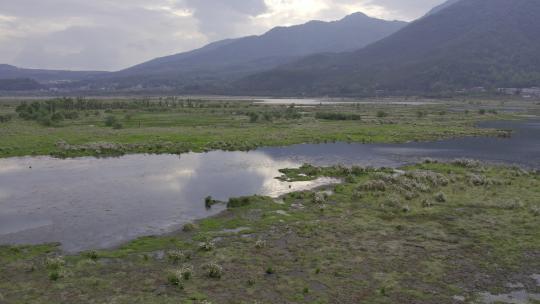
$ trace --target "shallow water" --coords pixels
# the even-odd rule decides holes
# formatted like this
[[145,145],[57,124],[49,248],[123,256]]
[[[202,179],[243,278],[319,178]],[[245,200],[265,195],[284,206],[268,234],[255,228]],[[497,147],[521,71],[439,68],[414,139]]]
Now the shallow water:
[[315,182],[287,183],[276,180],[279,168],[296,167],[304,163],[319,165],[330,165],[334,164],[395,167],[414,162],[426,157],[445,159],[464,157],[514,164],[540,169],[540,121],[524,122],[501,122],[484,124],[485,127],[517,130],[511,139],[487,138],[466,138],[427,143],[389,144],[311,144],[266,148],[248,152],[228,152],[192,153],[179,156],[169,155],[129,155],[117,158],[98,159],[89,157],[63,160],[46,157],[32,157],[0,159],[0,244],[32,244],[48,242],[61,242],[65,251],[73,251],[110,247],[141,236],[167,233],[179,229],[184,223],[216,214],[223,210],[224,206],[217,205],[208,211],[203,204],[204,197],[210,195],[219,200],[226,200],[231,197],[256,194],[278,196],[292,190],[307,189],[332,181],[320,180]]
[[255,99],[254,103],[258,104],[279,105],[293,105],[291,104],[302,106],[330,105],[345,104],[370,104],[401,105],[409,105],[413,106],[434,104],[433,102],[417,101],[387,101],[383,100],[367,101],[357,101],[353,99],[316,99],[284,98],[283,99],[277,98],[265,98],[261,99]]

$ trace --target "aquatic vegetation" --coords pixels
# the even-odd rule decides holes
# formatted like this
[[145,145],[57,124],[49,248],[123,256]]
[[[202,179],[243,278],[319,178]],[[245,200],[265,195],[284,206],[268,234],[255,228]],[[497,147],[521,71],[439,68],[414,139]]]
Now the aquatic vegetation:
[[[199,228],[191,233],[183,233],[153,238],[145,243],[136,241],[122,249],[98,251],[102,262],[93,264],[83,253],[69,256],[42,272],[25,270],[32,263],[40,270],[45,259],[57,259],[53,248],[39,249],[32,247],[0,247],[0,272],[11,279],[9,285],[0,283],[5,303],[16,302],[23,292],[30,297],[45,301],[68,293],[75,302],[84,302],[89,295],[98,302],[106,302],[112,297],[120,297],[129,302],[146,301],[153,302],[158,291],[165,302],[202,303],[206,298],[221,303],[277,302],[282,303],[313,303],[314,299],[327,303],[357,303],[359,293],[365,303],[450,303],[458,298],[473,299],[488,286],[494,289],[504,289],[510,278],[534,284],[530,279],[531,271],[540,267],[537,255],[540,249],[538,190],[540,180],[534,173],[515,175],[515,169],[498,166],[482,165],[482,170],[440,162],[407,166],[399,170],[371,169],[357,175],[354,182],[332,186],[331,202],[319,203],[323,190],[295,192],[281,197],[283,204],[275,204],[272,198],[250,197],[250,204],[240,208],[232,208],[214,217],[197,222]],[[468,179],[471,174],[483,175],[486,179],[501,181],[498,186],[472,187]],[[351,173],[339,168],[328,167],[312,171],[341,177]],[[385,192],[360,190],[367,182],[385,182]],[[219,246],[209,251],[199,249],[199,242],[208,243],[219,242]],[[252,227],[244,233],[222,233],[239,227]],[[470,273],[475,273],[475,280],[462,280]],[[286,212],[291,216],[277,216],[278,209]],[[187,252],[196,252],[188,259]],[[324,214],[318,208],[324,204]],[[144,255],[153,257],[144,260]]]
[[315,119],[330,120],[344,121],[349,120],[361,120],[361,116],[358,114],[341,113],[323,112],[317,112],[315,115]]
[[481,166],[481,162],[476,160],[461,158],[462,159],[457,159],[452,162],[454,165],[466,168],[477,168]]
[[194,223],[186,223],[182,228],[183,231],[186,232],[190,232],[194,231],[198,228],[196,224]]
[[214,262],[211,262],[206,264],[202,267],[206,274],[209,278],[214,278],[218,279],[222,277],[224,273],[223,267],[218,264]]
[[167,282],[171,285],[178,287],[182,289],[184,288],[183,279],[182,274],[180,270],[169,270],[167,274]]
[[91,251],[85,252],[82,254],[88,258],[88,259],[96,261],[99,257],[99,255],[97,251],[93,250]]
[[199,243],[199,250],[204,251],[211,251],[215,249],[215,243],[212,241],[204,241]]
[[266,247],[266,241],[261,239],[257,240],[255,244],[255,248],[260,249],[264,249],[262,248]]
[[[99,100],[65,98],[40,101],[15,102],[0,113],[1,117],[13,117],[1,125],[10,131],[0,134],[2,145],[0,156],[41,155],[53,155],[59,157],[121,155],[127,153],[167,153],[180,154],[192,151],[200,152],[214,150],[237,151],[247,151],[263,146],[278,146],[302,143],[345,142],[374,143],[392,143],[412,141],[422,141],[472,135],[500,135],[500,131],[475,128],[473,123],[486,118],[476,115],[464,115],[448,111],[449,104],[443,103],[431,106],[433,113],[447,111],[444,121],[432,114],[418,120],[415,113],[420,110],[415,107],[380,105],[364,105],[360,108],[354,105],[344,105],[339,108],[329,105],[311,108],[292,108],[272,105],[258,106],[246,101],[218,101],[198,100],[166,102],[144,98]],[[116,146],[115,150],[86,148],[93,143],[106,143]],[[56,144],[60,139],[71,144],[71,149],[61,149]],[[111,128],[123,129],[117,132],[111,132]],[[392,116],[392,122],[384,118]]]
[[240,197],[238,198],[230,198],[227,204],[227,207],[230,208],[236,208],[248,206],[251,202],[252,197]]
[[167,252],[167,257],[172,263],[176,264],[180,262],[185,261],[187,258],[186,254],[183,251],[179,250],[171,250]]

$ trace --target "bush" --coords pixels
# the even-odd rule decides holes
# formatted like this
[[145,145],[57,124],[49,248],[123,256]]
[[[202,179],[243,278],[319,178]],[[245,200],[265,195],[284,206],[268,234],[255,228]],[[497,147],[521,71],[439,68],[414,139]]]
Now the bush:
[[79,117],[79,113],[75,111],[70,111],[68,112],[64,112],[63,115],[65,118],[65,119],[69,119],[71,120],[80,118]]
[[111,115],[110,115],[106,117],[104,121],[106,126],[111,127],[113,127],[117,122],[118,124],[118,121],[116,117]]
[[170,261],[174,264],[178,264],[177,263],[185,260],[186,259],[186,255],[182,251],[178,250],[172,250],[167,252],[167,256],[169,260]]
[[230,208],[237,208],[247,206],[251,203],[251,198],[249,197],[241,197],[237,198],[230,198],[227,204],[227,207]]
[[48,276],[51,281],[56,281],[61,278],[63,277],[63,273],[59,270],[54,270],[50,272],[49,272]]
[[199,243],[199,250],[206,251],[212,251],[215,247],[215,243],[211,241],[207,241]]
[[206,275],[210,278],[214,278],[218,279],[222,277],[224,272],[222,267],[216,263],[212,262],[211,263],[205,264],[203,267],[204,271],[205,269]]
[[45,262],[46,267],[49,269],[54,270],[58,270],[62,268],[66,264],[64,258],[60,256],[59,257],[47,258]]
[[315,204],[325,204],[327,200],[327,195],[324,193],[318,192],[314,194],[312,202]]
[[478,161],[469,159],[464,159],[457,159],[452,162],[452,164],[458,166],[466,168],[476,168],[480,166],[482,164]]
[[381,180],[373,180],[365,183],[360,186],[360,189],[366,191],[379,191],[383,192],[387,190],[386,189],[387,187],[385,182]]
[[218,202],[211,197],[213,196],[207,196],[205,199],[205,207],[208,209],[210,209],[213,205],[217,203]]
[[256,249],[261,249],[265,247],[266,247],[266,241],[262,240],[261,241],[260,239],[256,241],[255,246]]
[[193,231],[197,229],[197,226],[193,223],[188,223],[184,225],[182,230],[185,232],[189,232]]
[[435,195],[435,200],[440,203],[442,203],[447,202],[447,198],[445,194],[442,192],[440,192]]
[[257,122],[259,119],[259,114],[257,113],[252,113],[254,112],[248,114],[248,115],[250,119],[250,122],[253,123]]
[[336,113],[332,113],[318,112],[315,116],[316,119],[329,120],[337,120],[341,121],[352,120],[361,120],[361,116],[357,114]]
[[181,271],[169,271],[167,275],[167,280],[170,285],[176,286],[182,288],[184,287],[182,281],[182,274],[179,272]]
[[0,123],[6,123],[12,120],[13,116],[14,115],[8,114],[4,114],[6,115],[0,115]]
[[183,280],[187,281],[191,279],[192,278],[194,273],[193,268],[191,265],[184,265],[180,270],[180,274],[183,279]]
[[94,261],[98,259],[99,257],[98,253],[95,251],[89,251],[84,253],[83,252],[83,256],[87,257],[89,259],[94,260]]
[[388,113],[385,112],[381,110],[377,112],[376,116],[379,118],[383,118],[388,116]]

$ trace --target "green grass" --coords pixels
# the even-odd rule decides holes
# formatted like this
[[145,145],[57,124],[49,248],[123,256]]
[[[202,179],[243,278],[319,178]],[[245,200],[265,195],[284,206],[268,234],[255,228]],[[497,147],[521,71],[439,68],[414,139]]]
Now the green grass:
[[[285,114],[292,110],[282,106],[259,105],[246,102],[195,101],[193,108],[150,107],[122,110],[102,111],[80,111],[78,119],[62,121],[52,127],[45,127],[34,121],[28,121],[16,118],[9,122],[0,124],[0,157],[31,155],[51,155],[62,157],[135,153],[184,153],[189,151],[228,150],[247,150],[262,146],[276,146],[303,143],[335,142],[392,143],[411,141],[424,141],[455,137],[497,135],[501,132],[474,128],[476,122],[491,119],[512,119],[516,117],[508,114],[491,114],[481,115],[472,109],[468,114],[449,110],[462,104],[454,101],[421,106],[410,106],[383,104],[379,105],[328,105],[312,107],[296,107],[293,111],[301,118],[287,119]],[[320,111],[348,115],[360,115],[361,121],[335,121],[315,118]],[[272,121],[260,120],[254,123],[250,122],[249,113],[278,113]],[[118,130],[105,126],[105,118],[113,114],[124,128]],[[15,113],[16,101],[0,106],[0,113]],[[386,117],[376,117],[379,110],[388,113]],[[473,109],[486,105],[475,104],[467,106]],[[487,103],[496,109],[498,103]],[[418,111],[426,114],[419,118]]]
[[[103,250],[94,255],[83,254],[64,257],[65,264],[56,270],[60,276],[52,280],[45,259],[60,254],[54,246],[0,247],[0,293],[5,303],[202,303],[206,300],[215,303],[452,303],[452,296],[464,296],[470,304],[482,292],[502,293],[510,291],[505,285],[511,281],[525,283],[530,292],[535,292],[531,275],[540,271],[540,217],[532,212],[532,208],[540,204],[540,175],[514,168],[482,165],[465,167],[458,163],[424,163],[403,168],[405,175],[394,175],[390,170],[372,170],[306,167],[283,171],[291,180],[303,171],[312,177],[324,175],[346,179],[344,183],[322,189],[288,194],[282,197],[284,204],[276,204],[272,198],[254,196],[245,204],[228,210],[217,216],[197,222],[196,229],[167,236],[141,238],[114,250]],[[171,270],[192,269],[189,280],[180,280],[178,286],[169,283]],[[165,254],[170,250],[180,250],[186,258],[174,264]],[[385,182],[385,190],[365,190],[362,185],[375,181]],[[217,264],[222,268],[221,277],[209,277],[208,265]],[[471,184],[472,174],[482,175],[486,183],[477,187]],[[200,242],[213,242],[213,250],[200,250]],[[237,233],[223,233],[224,229],[240,228],[248,228]],[[332,190],[323,200],[317,198],[321,190]],[[439,192],[445,193],[446,201],[436,201]],[[428,207],[423,203],[427,200],[433,203]]]

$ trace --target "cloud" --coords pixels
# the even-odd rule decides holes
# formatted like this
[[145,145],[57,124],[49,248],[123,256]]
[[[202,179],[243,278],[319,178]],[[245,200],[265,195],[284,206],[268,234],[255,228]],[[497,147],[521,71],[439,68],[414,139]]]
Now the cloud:
[[251,31],[243,30],[255,25],[252,22],[252,18],[264,13],[268,9],[264,0],[229,0],[225,1],[205,0],[186,0],[179,4],[185,6],[193,11],[193,17],[197,19],[198,24],[200,31],[212,40],[222,39],[226,37],[232,37],[244,34]]
[[8,0],[0,0],[0,63],[7,63],[25,67],[59,69],[118,70],[157,57],[190,50],[216,40],[262,33],[275,26],[298,24],[314,19],[325,20],[339,19],[358,10],[379,18],[411,20],[422,15],[434,6],[440,4],[444,0],[151,0]]

